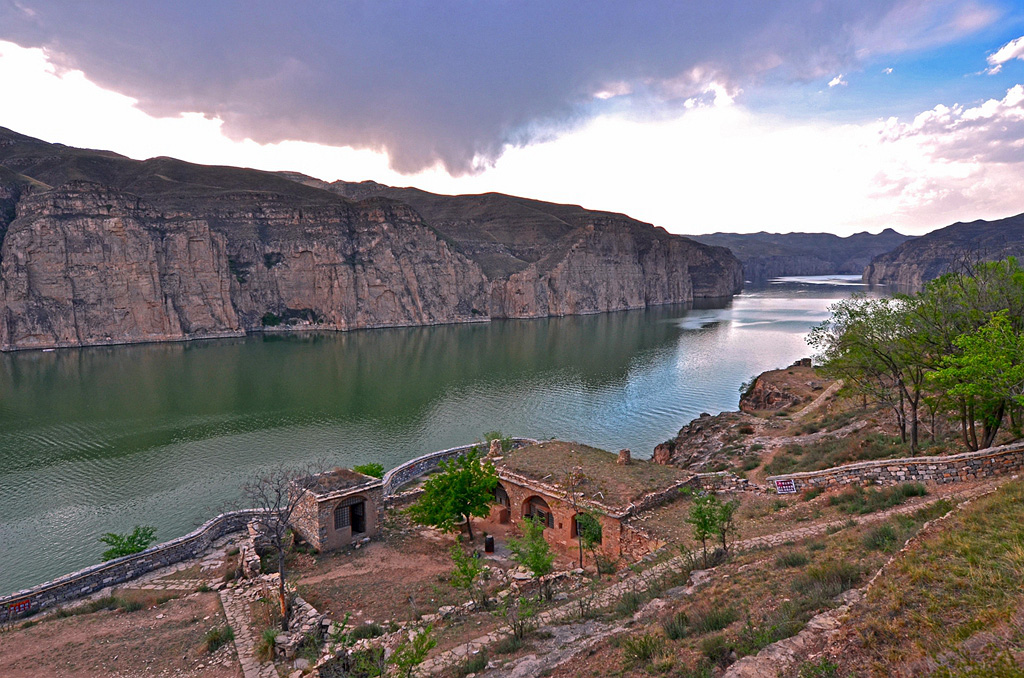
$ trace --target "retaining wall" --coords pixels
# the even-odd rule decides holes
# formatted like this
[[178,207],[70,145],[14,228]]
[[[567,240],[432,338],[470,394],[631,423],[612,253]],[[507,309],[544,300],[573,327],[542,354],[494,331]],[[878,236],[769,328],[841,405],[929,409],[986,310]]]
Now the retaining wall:
[[[388,471],[383,477],[383,491],[385,498],[391,497],[400,488],[412,480],[436,469],[441,463],[463,455],[475,447],[479,447],[482,453],[486,454],[488,444],[481,442],[433,452],[408,461]],[[513,444],[518,446],[538,443],[538,441],[526,438],[512,438]]]
[[249,520],[260,513],[260,509],[248,509],[222,514],[208,521],[191,533],[149,548],[139,553],[129,555],[88,567],[46,583],[0,598],[0,623],[27,614],[31,614],[54,606],[58,606],[108,587],[123,583],[153,570],[195,557],[204,552],[213,541],[227,534],[245,529]]
[[1019,442],[999,447],[947,456],[916,457],[859,462],[820,471],[795,473],[768,477],[766,482],[770,488],[778,489],[785,488],[792,482],[792,491],[798,492],[812,488],[827,488],[844,485],[873,483],[887,485],[914,482],[941,484],[968,481],[1012,473],[1018,473],[1024,470],[1024,443]]

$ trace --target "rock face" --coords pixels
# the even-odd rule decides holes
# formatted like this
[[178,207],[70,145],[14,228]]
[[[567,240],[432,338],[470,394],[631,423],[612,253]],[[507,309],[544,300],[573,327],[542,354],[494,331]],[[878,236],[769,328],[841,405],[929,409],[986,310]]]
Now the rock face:
[[494,317],[526,318],[609,311],[691,301],[696,297],[731,295],[741,289],[740,263],[724,249],[701,245],[625,217],[499,195],[453,197],[363,183],[355,202],[338,187],[304,177],[233,168],[198,166],[164,157],[138,162],[115,154],[47,144],[0,128],[0,348],[5,350],[229,336],[276,328],[345,330],[358,328],[481,321]]
[[932,232],[904,244],[890,252],[875,257],[863,272],[863,281],[869,284],[882,284],[896,287],[904,291],[915,291],[920,289],[930,280],[978,261],[995,261],[1011,256],[1024,257],[1024,213],[992,222],[980,220],[969,223],[957,223]]
[[776,234],[763,232],[748,234],[717,233],[692,237],[697,241],[712,245],[728,247],[742,261],[745,279],[757,283],[781,276],[804,275],[860,274],[873,257],[890,251],[913,238],[888,228],[876,235],[864,232],[845,237],[824,233],[798,233]]

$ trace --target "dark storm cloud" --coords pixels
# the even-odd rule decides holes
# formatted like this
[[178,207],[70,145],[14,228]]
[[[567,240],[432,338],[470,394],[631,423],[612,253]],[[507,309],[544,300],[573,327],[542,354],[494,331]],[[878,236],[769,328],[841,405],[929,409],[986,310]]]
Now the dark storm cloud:
[[568,124],[586,113],[595,93],[618,84],[620,93],[632,89],[635,105],[667,105],[698,92],[710,78],[736,88],[764,76],[799,79],[830,76],[857,61],[857,50],[881,31],[892,31],[891,22],[955,11],[955,3],[902,0],[820,0],[703,2],[674,0],[559,2],[548,0],[266,2],[152,1],[109,2],[0,0],[0,37],[27,46],[45,46],[60,65],[83,70],[94,82],[137,98],[143,111],[164,116],[192,110],[223,118],[227,134],[267,142],[291,139],[388,151],[396,170],[413,171],[440,161],[453,173],[472,171],[474,158],[494,159],[506,143],[528,142],[536,130]]

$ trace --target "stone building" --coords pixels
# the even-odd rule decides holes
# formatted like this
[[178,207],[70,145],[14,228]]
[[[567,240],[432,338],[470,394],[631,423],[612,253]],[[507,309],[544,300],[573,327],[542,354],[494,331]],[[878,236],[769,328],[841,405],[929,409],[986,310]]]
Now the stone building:
[[491,456],[499,479],[491,517],[494,521],[516,523],[528,516],[535,516],[546,525],[544,536],[550,544],[568,550],[577,548],[577,514],[567,490],[566,478],[569,471],[575,468],[581,477],[576,496],[580,512],[591,514],[602,527],[601,552],[609,558],[634,557],[655,548],[645,535],[630,528],[624,521],[640,510],[674,498],[692,476],[675,467],[659,465],[645,460],[632,460],[627,450],[617,454],[575,443],[549,441],[514,449],[500,456]]
[[292,516],[291,527],[308,543],[321,552],[339,548],[376,534],[380,525],[384,504],[382,480],[347,469],[337,468],[331,471],[299,480],[292,489],[303,494]]

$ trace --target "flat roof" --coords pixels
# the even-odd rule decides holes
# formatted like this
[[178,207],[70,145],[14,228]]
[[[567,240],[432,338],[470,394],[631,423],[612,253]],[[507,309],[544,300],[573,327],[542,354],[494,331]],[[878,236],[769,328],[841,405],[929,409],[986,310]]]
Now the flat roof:
[[644,459],[633,459],[629,465],[617,464],[617,454],[578,443],[559,441],[548,441],[512,450],[495,463],[497,470],[504,469],[534,481],[564,489],[566,475],[572,468],[579,467],[584,479],[580,486],[583,500],[597,502],[607,506],[626,507],[648,494],[665,489],[693,475],[677,467],[660,465]]
[[306,489],[319,498],[345,490],[361,487],[381,480],[352,470],[339,467],[327,472],[321,473],[298,480],[297,484]]

